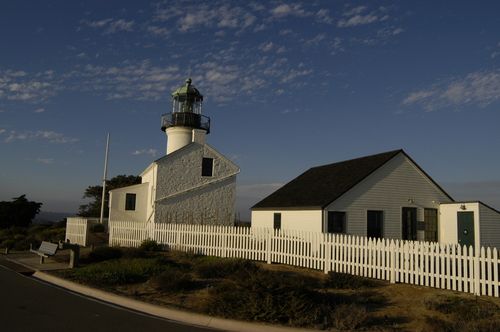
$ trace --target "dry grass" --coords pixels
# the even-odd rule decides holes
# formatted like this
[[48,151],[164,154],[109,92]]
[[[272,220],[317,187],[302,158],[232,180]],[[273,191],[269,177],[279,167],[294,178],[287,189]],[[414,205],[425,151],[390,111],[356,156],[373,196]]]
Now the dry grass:
[[[472,331],[485,332],[496,331],[500,323],[500,299],[487,297],[476,298],[472,295],[424,287],[401,284],[390,284],[386,282],[340,274],[325,275],[323,272],[283,265],[271,265],[232,259],[223,259],[176,252],[156,253],[149,258],[164,267],[154,271],[162,271],[142,282],[131,283],[114,286],[113,290],[121,294],[157,304],[225,317],[270,322],[286,325],[314,327],[320,329],[376,331]],[[124,254],[120,260],[125,260],[128,255]]]

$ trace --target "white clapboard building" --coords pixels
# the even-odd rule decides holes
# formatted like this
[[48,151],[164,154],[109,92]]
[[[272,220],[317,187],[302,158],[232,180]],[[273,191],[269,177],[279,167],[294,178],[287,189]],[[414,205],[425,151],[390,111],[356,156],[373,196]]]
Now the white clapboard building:
[[402,149],[311,168],[256,204],[252,208],[252,227],[267,227],[318,232],[340,233],[379,238],[428,241],[444,243],[458,243],[464,245],[500,247],[500,212],[481,202],[457,202],[437,183]]

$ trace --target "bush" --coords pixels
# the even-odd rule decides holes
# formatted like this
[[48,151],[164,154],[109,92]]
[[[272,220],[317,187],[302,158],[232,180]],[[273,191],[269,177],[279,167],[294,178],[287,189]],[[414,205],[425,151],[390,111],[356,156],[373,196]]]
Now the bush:
[[430,310],[434,310],[444,314],[448,314],[452,316],[454,320],[470,321],[483,319],[492,317],[498,311],[498,307],[491,302],[480,299],[473,300],[456,296],[447,296],[425,302],[425,306]]
[[154,240],[150,239],[145,239],[147,240],[143,240],[139,248],[144,251],[151,251],[149,252],[159,251],[161,250],[161,246]]
[[449,321],[434,317],[425,317],[425,325],[422,331],[445,332],[461,332],[465,331],[482,332],[494,332],[498,331],[498,327],[500,324],[500,319],[493,319],[471,320],[461,320],[463,319]]
[[240,276],[231,280],[225,280],[220,283],[210,290],[206,310],[211,314],[238,319],[254,320],[302,326],[322,324],[328,307],[324,294],[312,290],[310,285],[301,276],[261,270]]
[[9,249],[9,250],[13,248],[16,242],[12,239],[4,239],[0,244],[0,248],[5,248]]
[[213,260],[205,260],[195,265],[195,270],[198,275],[203,278],[224,278],[236,274],[247,273],[251,273],[255,272],[260,268],[252,261],[241,259],[215,259]]
[[123,254],[121,249],[117,247],[98,247],[96,248],[90,252],[87,260],[89,263],[96,262],[100,262],[108,260],[116,259],[121,258]]
[[329,288],[338,289],[348,289],[371,288],[381,286],[383,282],[375,280],[358,276],[347,274],[335,272],[329,272],[327,281],[325,283],[325,287]]
[[104,224],[98,223],[94,224],[92,224],[89,230],[90,230],[91,233],[101,233],[105,232],[105,228]]
[[122,258],[144,258],[148,256],[146,252],[143,250],[139,248],[120,248],[120,249],[122,253]]
[[160,274],[155,276],[151,279],[151,283],[154,288],[160,291],[167,292],[176,292],[188,290],[194,288],[195,284],[190,274],[181,272],[179,269],[173,268],[168,268]]
[[364,307],[354,304],[342,304],[337,306],[333,312],[329,316],[330,320],[329,324],[336,328],[340,330],[353,330],[357,329],[362,326],[365,322],[368,316],[366,309]]
[[147,280],[152,276],[156,275],[162,272],[163,267],[158,265],[156,261],[152,259],[144,259],[139,258],[135,259],[123,259],[111,260],[89,265],[78,269],[72,270],[72,277],[79,281],[96,285],[107,285],[105,286],[119,285],[143,282]]

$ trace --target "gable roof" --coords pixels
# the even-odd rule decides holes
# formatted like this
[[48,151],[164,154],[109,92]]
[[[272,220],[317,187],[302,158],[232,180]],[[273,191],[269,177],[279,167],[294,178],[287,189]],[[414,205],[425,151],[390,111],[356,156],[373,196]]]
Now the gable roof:
[[311,168],[253,206],[252,209],[284,208],[323,208],[330,204],[396,156],[402,153],[435,185],[448,197],[453,200],[435,181],[431,178],[401,149],[382,153],[340,162]]

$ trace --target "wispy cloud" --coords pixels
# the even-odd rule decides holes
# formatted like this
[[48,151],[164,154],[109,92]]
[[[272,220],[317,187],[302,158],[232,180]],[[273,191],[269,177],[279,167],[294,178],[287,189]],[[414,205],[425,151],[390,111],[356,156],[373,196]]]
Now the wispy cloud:
[[4,142],[9,143],[17,141],[45,141],[51,143],[65,144],[68,143],[74,143],[78,141],[78,139],[66,136],[64,134],[53,131],[24,131],[20,132],[18,131],[12,130],[7,134],[8,136],[4,140]]
[[490,55],[491,59],[494,59],[500,56],[500,42],[498,42],[495,49],[494,50]]
[[147,26],[147,31],[156,36],[165,37],[169,36],[170,34],[170,30],[166,29],[168,28],[157,26],[158,25]]
[[9,70],[0,70],[0,99],[15,101],[20,101],[40,103],[57,94],[58,91],[62,89],[60,80],[55,77],[54,71],[50,70],[33,73],[28,73],[24,71],[16,71],[8,69]]
[[333,23],[333,19],[330,15],[330,11],[327,9],[323,9],[325,8],[318,10],[315,15],[317,21],[328,24],[332,24]]
[[295,16],[302,17],[311,15],[311,13],[307,11],[303,8],[301,4],[292,4],[284,3],[275,7],[270,10],[272,17],[277,18],[282,18],[288,16]]
[[45,108],[38,108],[33,111],[35,113],[42,113],[46,111]]
[[368,11],[368,8],[365,6],[359,6],[347,10],[343,13],[342,17],[337,23],[337,27],[345,28],[359,26],[387,20],[389,16],[384,8],[380,8],[376,10],[372,11]]
[[464,77],[449,79],[445,81],[436,83],[427,88],[412,92],[407,95],[402,102],[403,105],[419,105],[428,111],[449,107],[459,107],[467,105],[473,105],[479,107],[485,107],[500,99],[500,70],[494,70],[490,71],[479,71],[470,73]]
[[102,29],[105,34],[113,34],[119,32],[129,32],[134,30],[135,21],[131,20],[119,19],[109,18],[104,19],[91,21],[87,20],[82,20],[81,23],[86,26],[91,28],[98,29]]
[[244,30],[252,26],[256,21],[256,17],[246,8],[239,6],[233,6],[233,3],[229,2],[224,3],[216,2],[208,4],[202,4],[198,2],[190,2],[176,3],[168,2],[157,4],[154,16],[154,20],[160,22],[175,21],[176,26],[179,31],[184,32],[192,31],[202,28],[235,29]]
[[38,158],[35,160],[39,163],[49,165],[47,164],[52,164],[54,163],[54,159],[52,158]]
[[155,157],[156,156],[158,151],[156,149],[150,148],[148,149],[146,149],[136,150],[132,152],[132,155],[149,155],[153,157]]
[[6,129],[0,128],[0,135],[5,133],[6,131]]
[[113,66],[98,66],[89,64],[78,68],[71,72],[69,76],[78,82],[76,88],[83,91],[92,91],[98,94],[104,95],[107,99],[126,99],[149,100],[158,100],[166,96],[172,87],[184,78],[181,74],[177,66],[153,66],[150,61],[145,60],[140,62],[126,61]]

